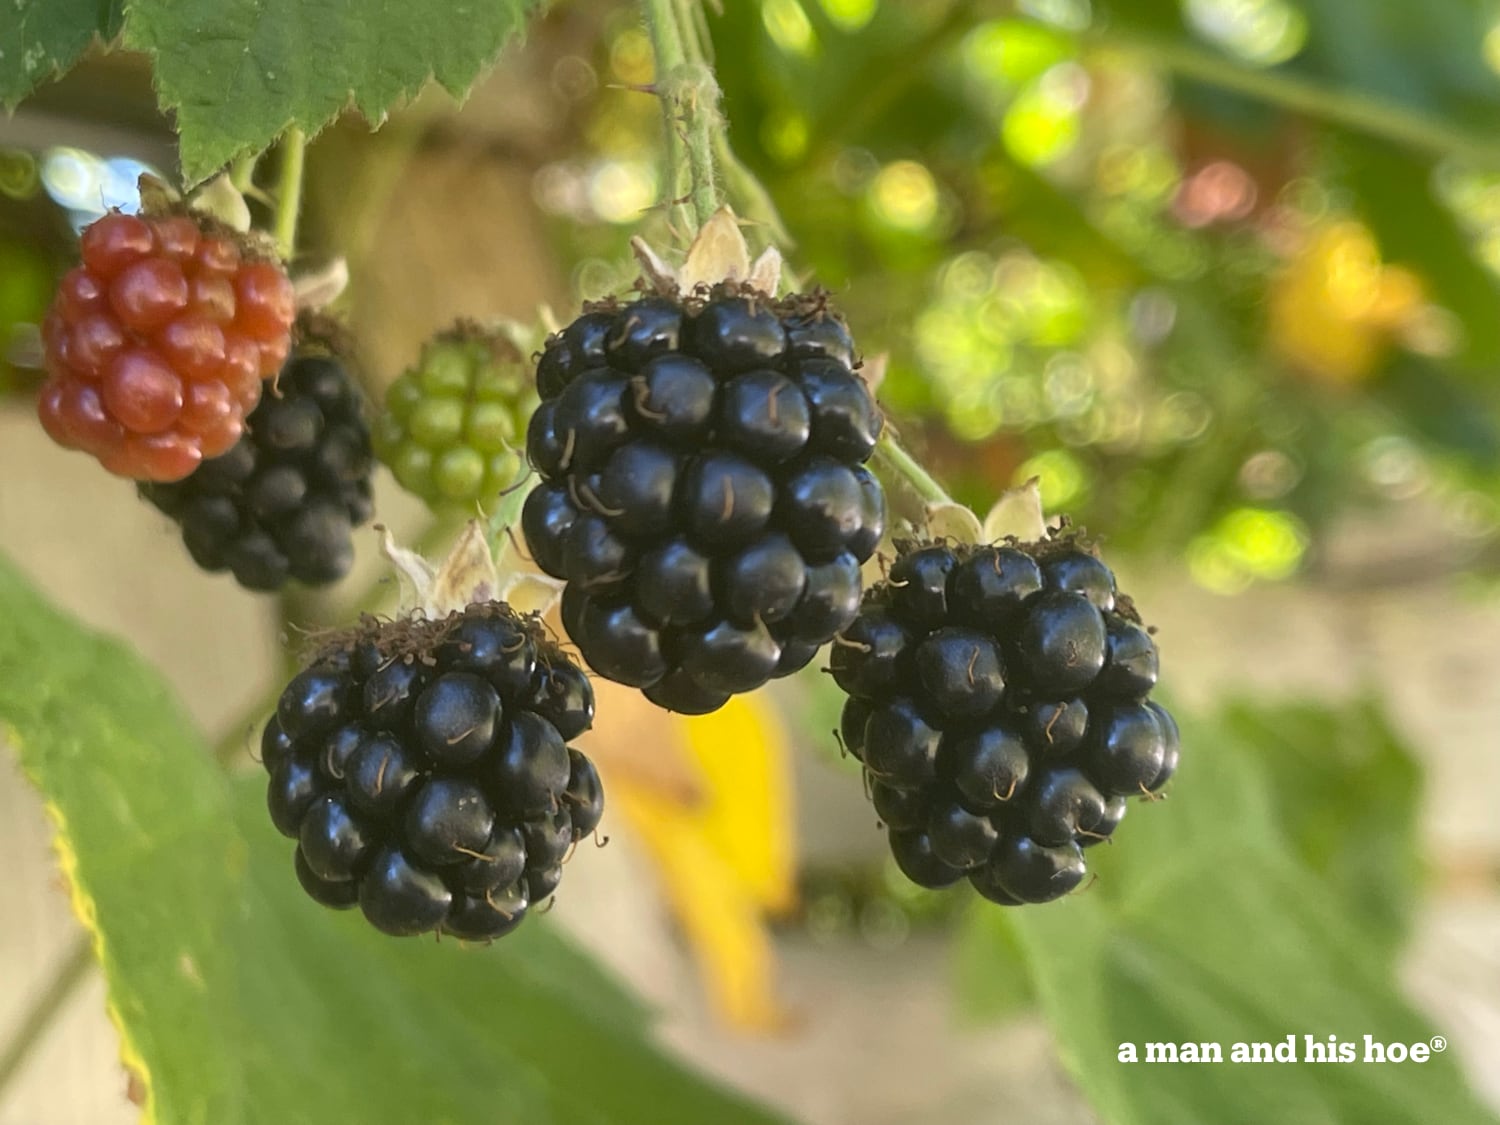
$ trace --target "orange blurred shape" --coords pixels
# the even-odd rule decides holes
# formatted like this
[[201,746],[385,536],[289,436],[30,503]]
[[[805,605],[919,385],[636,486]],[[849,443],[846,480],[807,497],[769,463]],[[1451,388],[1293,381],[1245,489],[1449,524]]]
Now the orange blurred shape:
[[1173,212],[1179,223],[1192,228],[1204,227],[1216,222],[1230,222],[1246,218],[1254,209],[1258,194],[1255,182],[1243,168],[1228,160],[1219,160],[1208,164],[1182,182],[1173,203]]
[[1383,264],[1372,233],[1358,221],[1342,220],[1313,229],[1279,275],[1272,282],[1268,292],[1268,333],[1273,350],[1294,369],[1318,380],[1337,385],[1351,385],[1365,380],[1378,368],[1396,336],[1424,306],[1425,294],[1422,280],[1408,269]]
[[788,740],[781,717],[766,693],[735,697],[715,714],[698,717],[673,716],[649,703],[637,692],[595,679],[599,711],[609,717],[589,734],[585,746],[600,770],[610,812],[620,815],[651,857],[664,894],[691,948],[707,995],[722,1020],[739,1030],[766,1034],[786,1029],[792,1021],[774,995],[775,957],[765,919],[795,907],[795,834]]

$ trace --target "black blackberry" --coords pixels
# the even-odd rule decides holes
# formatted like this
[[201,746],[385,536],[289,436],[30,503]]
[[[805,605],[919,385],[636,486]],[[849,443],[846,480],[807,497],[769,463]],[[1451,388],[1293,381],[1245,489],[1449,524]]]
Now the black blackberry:
[[211,572],[231,571],[239,584],[250,590],[274,591],[292,578],[309,585],[325,585],[341,579],[353,564],[352,530],[372,517],[370,433],[361,414],[359,394],[341,361],[326,354],[303,354],[290,359],[278,378],[279,393],[268,391],[247,420],[247,433],[226,454],[204,462],[187,478],[173,483],[142,483],[139,493],[181,526],[184,541],[196,564]]
[[529,907],[554,889],[572,844],[596,830],[605,802],[598,775],[589,759],[566,743],[592,725],[593,697],[587,680],[560,650],[545,639],[535,618],[521,618],[502,603],[485,603],[436,621],[414,619],[381,625],[368,621],[324,651],[288,685],[262,735],[262,760],[269,773],[268,804],[274,827],[297,842],[295,865],[299,881],[313,900],[336,909],[359,905],[374,927],[397,936],[437,929],[471,941],[498,938],[519,924]]
[[542,479],[527,498],[521,523],[532,555],[543,571],[567,581],[564,626],[595,673],[644,690],[648,698],[669,710],[701,714],[809,663],[819,648],[856,618],[861,593],[860,564],[871,556],[884,530],[884,499],[877,480],[864,468],[882,428],[882,416],[854,366],[852,339],[820,294],[774,302],[722,284],[683,301],[658,295],[593,308],[548,342],[538,362],[537,383],[543,401],[528,429],[527,454]]
[[876,812],[886,826],[895,862],[909,878],[926,887],[946,886],[965,874],[984,897],[1006,905],[1053,900],[1078,886],[1087,870],[1082,850],[1109,839],[1123,817],[1128,796],[1151,797],[1168,782],[1178,762],[1178,730],[1168,711],[1147,698],[1159,674],[1157,649],[1129,599],[1117,593],[1113,574],[1077,537],[1069,534],[1037,543],[984,547],[901,543],[888,580],[866,593],[859,615],[834,641],[829,670],[847,695],[839,733],[842,744],[864,764]]

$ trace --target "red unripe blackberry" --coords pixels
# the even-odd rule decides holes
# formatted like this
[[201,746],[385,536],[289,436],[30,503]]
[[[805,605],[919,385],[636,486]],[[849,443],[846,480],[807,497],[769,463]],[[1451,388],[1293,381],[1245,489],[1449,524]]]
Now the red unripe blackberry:
[[190,474],[205,458],[222,454],[240,438],[245,416],[259,401],[263,380],[277,373],[288,354],[294,310],[293,290],[279,262],[244,256],[238,234],[183,214],[128,215],[112,211],[85,229],[80,241],[81,263],[64,277],[42,327],[48,378],[37,405],[42,426],[59,444],[91,453],[111,472],[143,481],[176,481]]

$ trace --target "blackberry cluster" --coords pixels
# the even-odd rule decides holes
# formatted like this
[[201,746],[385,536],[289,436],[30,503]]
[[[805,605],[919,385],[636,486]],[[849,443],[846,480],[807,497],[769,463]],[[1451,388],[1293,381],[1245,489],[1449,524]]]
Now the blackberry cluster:
[[111,473],[139,480],[176,481],[190,474],[203,460],[226,452],[239,440],[245,416],[261,398],[262,380],[276,374],[288,356],[294,313],[294,291],[281,264],[246,253],[240,236],[203,218],[185,214],[126,214],[111,212],[87,227],[81,235],[81,264],[64,275],[42,328],[48,377],[38,400],[39,419],[57,443],[93,454]]
[[1109,838],[1125,814],[1127,797],[1153,795],[1164,786],[1178,766],[1178,729],[1168,711],[1147,698],[1158,676],[1158,651],[1128,598],[1118,594],[1111,570],[1071,538],[1037,544],[970,547],[903,544],[886,582],[869,592],[858,619],[835,641],[830,660],[832,676],[848,695],[841,719],[841,741],[864,765],[872,799],[899,868],[916,884],[937,889],[966,876],[983,896],[1003,905],[1052,901],[1074,889],[1086,875],[1083,850]]
[[776,302],[721,286],[686,302],[658,295],[589,311],[548,342],[536,368],[541,404],[531,419],[526,452],[542,479],[526,500],[521,524],[540,569],[567,582],[561,612],[568,633],[597,674],[643,690],[648,699],[670,710],[699,715],[802,666],[859,612],[862,563],[873,553],[884,529],[884,497],[865,465],[884,421],[854,364],[853,343],[845,327],[817,295]]
[[463,325],[425,345],[418,363],[391,383],[374,434],[376,452],[402,486],[435,507],[486,504],[515,484],[523,466],[517,450],[526,419],[535,405],[535,396],[520,353],[505,339]]
[[358,905],[375,928],[398,937],[436,930],[468,940],[496,939],[519,926],[529,907],[553,894],[572,844],[594,832],[604,809],[601,782],[590,760],[566,743],[590,728],[595,710],[591,685],[576,665],[543,637],[535,618],[521,618],[502,603],[485,603],[438,621],[410,620],[363,628],[290,681],[263,733],[261,757],[270,775],[268,805],[275,828],[298,842],[294,863],[301,886],[315,901],[338,910]]
[[309,354],[294,357],[280,373],[278,394],[267,394],[248,418],[248,432],[229,452],[205,462],[182,482],[140,485],[142,495],[181,525],[185,545],[198,565],[211,572],[230,570],[243,587],[264,592],[279,589],[290,577],[313,586],[335,582],[348,572],[354,560],[352,530],[372,516],[370,436],[361,413],[359,394],[341,361],[328,355]]

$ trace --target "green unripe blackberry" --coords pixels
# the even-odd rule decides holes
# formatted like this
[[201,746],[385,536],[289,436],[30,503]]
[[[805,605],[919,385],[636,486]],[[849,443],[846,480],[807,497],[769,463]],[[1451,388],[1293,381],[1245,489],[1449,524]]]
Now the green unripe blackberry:
[[373,437],[376,454],[390,468],[401,485],[434,507],[468,508],[489,502],[517,481],[524,463],[518,450],[524,443],[526,422],[537,404],[536,393],[520,349],[510,339],[467,324],[429,340],[416,365],[397,378],[386,391],[383,414],[376,421]]

